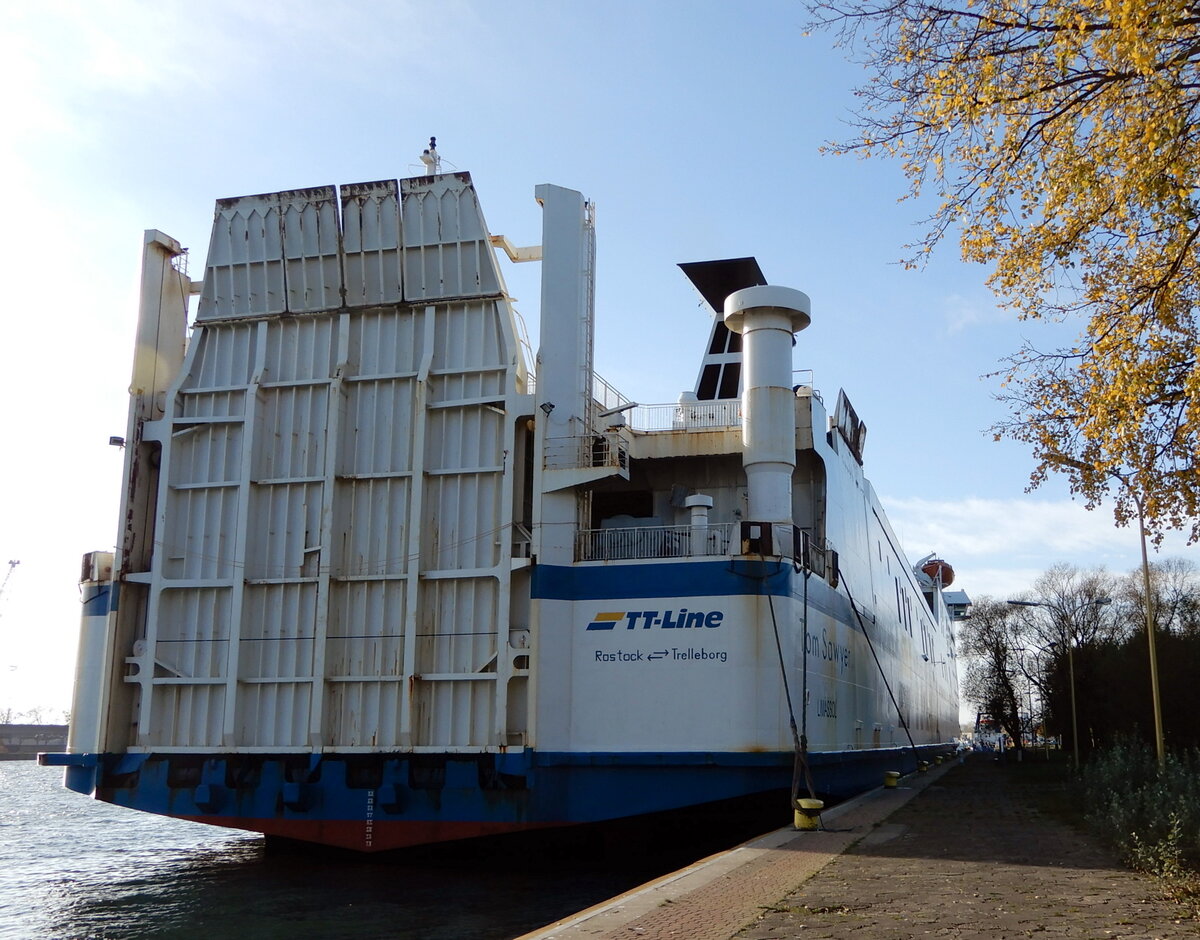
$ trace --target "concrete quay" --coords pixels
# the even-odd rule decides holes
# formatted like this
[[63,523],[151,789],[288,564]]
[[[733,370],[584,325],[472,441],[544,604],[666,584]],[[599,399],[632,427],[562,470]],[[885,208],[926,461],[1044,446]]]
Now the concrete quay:
[[1200,925],[1160,896],[1155,881],[1128,870],[1088,836],[1037,811],[1023,799],[1030,789],[1019,764],[1003,764],[988,755],[974,755],[902,779],[897,789],[880,788],[822,814],[823,830],[799,833],[788,827],[711,857],[524,936],[517,940],[734,940],[808,940],[944,938],[1077,938],[1113,940],[1171,940],[1200,937]]

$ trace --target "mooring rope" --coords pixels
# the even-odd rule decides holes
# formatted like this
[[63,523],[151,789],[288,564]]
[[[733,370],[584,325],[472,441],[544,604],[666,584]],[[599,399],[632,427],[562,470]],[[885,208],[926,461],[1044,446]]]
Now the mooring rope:
[[[807,760],[807,742],[798,729],[787,674],[786,665],[783,655],[778,626],[773,604],[772,594],[767,594],[777,652],[788,710],[790,727],[794,745],[794,756],[791,792],[790,796],[793,807],[798,808],[797,801],[801,776],[803,776],[811,798],[816,799],[814,782]],[[805,606],[805,632],[804,641],[807,648],[807,609]]]
[[869,647],[886,689],[910,743],[915,759],[917,755],[916,746],[902,711],[895,697],[866,628],[865,623],[853,599],[852,593],[843,571],[838,567],[838,578],[844,586],[853,611]]

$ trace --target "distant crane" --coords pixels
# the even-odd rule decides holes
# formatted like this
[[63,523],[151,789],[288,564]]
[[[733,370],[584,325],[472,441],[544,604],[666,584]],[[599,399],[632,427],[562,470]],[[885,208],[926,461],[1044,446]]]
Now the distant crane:
[[0,598],[2,598],[5,590],[15,568],[20,564],[20,560],[9,560],[8,564],[9,568],[4,579],[3,583],[0,583]]

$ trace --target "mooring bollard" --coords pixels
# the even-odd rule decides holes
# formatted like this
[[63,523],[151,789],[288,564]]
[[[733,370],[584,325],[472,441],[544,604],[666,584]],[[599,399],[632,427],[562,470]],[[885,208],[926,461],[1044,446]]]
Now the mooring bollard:
[[884,788],[896,788],[901,775],[900,772],[894,771],[888,771],[884,773]]
[[927,772],[929,765],[927,761],[920,761],[918,764],[918,768],[919,772],[923,773]]
[[940,766],[943,761],[943,757],[940,755],[936,755],[934,761],[935,765]]
[[820,813],[824,805],[823,801],[814,799],[804,798],[796,801],[794,813],[794,828],[803,831],[814,831],[820,828]]

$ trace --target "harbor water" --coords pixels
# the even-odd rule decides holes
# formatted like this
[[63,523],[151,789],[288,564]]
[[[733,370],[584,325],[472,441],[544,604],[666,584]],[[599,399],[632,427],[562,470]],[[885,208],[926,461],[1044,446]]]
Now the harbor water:
[[267,851],[262,836],[135,812],[96,801],[61,788],[61,769],[40,767],[31,761],[0,762],[0,940],[166,938],[320,940],[385,938],[431,940],[500,940],[515,937],[599,902],[698,858],[763,831],[760,823],[738,830],[712,831],[706,844],[654,837],[653,844],[629,846],[583,842],[577,851],[528,851],[505,855],[462,847],[421,857],[389,858]]

